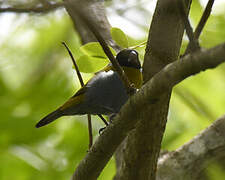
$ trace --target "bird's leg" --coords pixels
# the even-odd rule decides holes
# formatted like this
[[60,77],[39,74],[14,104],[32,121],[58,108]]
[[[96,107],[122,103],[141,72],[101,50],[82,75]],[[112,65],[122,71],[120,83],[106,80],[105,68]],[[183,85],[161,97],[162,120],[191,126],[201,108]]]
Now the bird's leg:
[[113,113],[109,115],[109,123],[106,121],[102,115],[98,115],[103,121],[106,125],[106,127],[100,128],[99,132],[100,136],[101,134],[105,129],[108,125],[110,123],[112,123],[114,118],[117,114],[118,113]]
[[107,126],[104,127],[99,129],[99,135],[101,135]]
[[101,135],[101,134],[108,125],[107,119],[106,121],[105,118],[100,114],[98,114],[99,118],[104,122],[106,126],[102,128],[99,129],[99,135]]
[[108,123],[106,119],[105,121],[105,119],[101,114],[97,114],[101,120],[105,123],[106,126],[108,126]]

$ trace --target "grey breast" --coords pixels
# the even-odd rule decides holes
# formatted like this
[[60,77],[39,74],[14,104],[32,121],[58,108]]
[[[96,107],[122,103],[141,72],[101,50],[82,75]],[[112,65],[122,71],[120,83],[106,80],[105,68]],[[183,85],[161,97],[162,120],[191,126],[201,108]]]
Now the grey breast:
[[117,73],[111,70],[107,72],[104,72],[106,71],[100,72],[93,78],[88,82],[87,87],[86,98],[90,111],[92,111],[91,114],[108,114],[115,113],[119,112],[120,109],[123,104],[127,101],[128,97],[124,86]]

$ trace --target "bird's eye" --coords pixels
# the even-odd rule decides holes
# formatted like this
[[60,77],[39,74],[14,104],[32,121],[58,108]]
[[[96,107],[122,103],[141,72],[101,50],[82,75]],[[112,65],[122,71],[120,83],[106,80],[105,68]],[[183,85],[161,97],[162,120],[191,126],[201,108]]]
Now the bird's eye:
[[135,51],[131,51],[129,55],[129,57],[128,61],[130,62],[135,59],[136,59],[138,55],[137,54]]
[[137,52],[135,51],[131,51],[131,54],[137,56]]

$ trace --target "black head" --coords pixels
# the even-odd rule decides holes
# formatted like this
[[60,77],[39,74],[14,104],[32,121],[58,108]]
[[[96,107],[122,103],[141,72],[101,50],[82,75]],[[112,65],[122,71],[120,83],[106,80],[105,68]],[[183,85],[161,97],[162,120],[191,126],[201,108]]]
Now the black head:
[[131,67],[139,69],[141,68],[141,66],[138,56],[138,52],[134,50],[128,49],[123,49],[125,50],[121,50],[117,55],[116,58],[121,66]]

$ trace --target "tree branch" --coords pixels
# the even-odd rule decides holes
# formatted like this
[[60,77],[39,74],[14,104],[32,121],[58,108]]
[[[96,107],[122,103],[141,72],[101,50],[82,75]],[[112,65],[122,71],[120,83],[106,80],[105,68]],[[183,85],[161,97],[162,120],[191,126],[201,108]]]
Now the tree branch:
[[[86,5],[84,9],[82,9],[82,12],[89,15],[86,16],[91,16],[94,18],[92,19],[95,23],[93,24],[96,24],[98,31],[103,37],[114,49],[119,50],[119,48],[112,39],[110,32],[110,25],[105,14],[105,11],[103,2],[92,0],[83,0],[82,2],[86,1],[85,4]],[[82,21],[76,14],[77,13],[70,13],[71,17],[75,26],[75,30],[77,30],[81,38],[83,44],[90,42],[96,41],[96,39],[93,34],[87,26]],[[98,114],[99,117],[107,127],[108,123],[104,118],[102,115]],[[90,128],[91,123],[90,119],[90,115],[88,115],[89,122],[88,120],[88,122]],[[92,130],[89,128],[89,139],[92,139],[90,132]],[[93,143],[91,142],[88,144],[90,145]],[[80,6],[81,9],[84,6]]]
[[164,155],[160,158],[158,162],[157,175],[157,180],[182,180],[197,179],[199,174],[206,166],[209,161],[216,158],[221,157],[225,155],[225,130],[224,132],[225,126],[225,115],[224,115],[203,131],[189,142],[181,147],[175,151]]
[[[63,46],[64,45],[68,52],[70,56],[76,71],[81,87],[85,86],[84,85],[83,79],[80,72],[76,62],[72,53],[68,47],[65,42],[62,42]],[[93,143],[92,127],[91,119],[91,115],[89,114],[87,114],[88,123],[89,139],[89,149],[90,149]],[[108,123],[101,114],[97,114],[99,118],[103,121],[106,126],[108,125]]]
[[195,38],[198,39],[208,19],[211,13],[212,7],[214,3],[214,0],[209,0],[206,7],[200,20],[198,24],[194,33]]
[[77,168],[73,176],[72,180],[81,180],[86,179],[93,180],[97,178],[102,170],[113,154],[116,149],[119,145],[125,138],[129,131],[133,129],[138,121],[138,112],[143,112],[146,106],[151,106],[152,103],[155,103],[155,99],[160,98],[163,94],[169,90],[174,86],[186,78],[190,76],[210,68],[214,68],[225,61],[225,43],[217,46],[206,51],[206,50],[197,52],[194,54],[185,56],[183,59],[170,64],[157,74],[142,87],[138,93],[134,94],[122,108],[119,114],[118,113],[113,122],[108,126],[100,137],[96,141],[84,159],[80,163]]
[[[63,43],[62,41],[63,46],[64,45],[68,52],[70,56],[76,71],[77,75],[78,78],[81,86],[82,87],[84,86],[84,82],[78,67],[73,55],[69,48],[64,41]],[[90,149],[93,143],[93,139],[92,128],[91,115],[89,114],[87,114],[88,125],[89,141],[89,149]]]
[[[210,15],[212,9],[213,3],[214,5],[214,0],[209,0],[206,7],[200,20],[195,30],[194,35],[194,39],[199,39],[201,33]],[[191,50],[191,46],[192,46],[190,42],[189,43],[185,51],[184,55],[188,54],[188,52],[189,54]]]
[[93,17],[86,14],[82,12],[82,10],[81,6],[85,7],[87,6],[87,2],[81,2],[83,3],[78,6],[77,5],[77,1],[75,0],[64,0],[65,2],[65,7],[73,21],[74,13],[77,14],[74,16],[79,16],[83,21],[89,28],[95,36],[98,41],[100,44],[103,50],[109,59],[116,71],[119,75],[125,86],[128,94],[130,95],[134,93],[135,91],[126,75],[116,59],[115,58],[111,51],[106,42],[102,36],[99,32],[97,28],[97,26],[92,19]]
[[21,13],[44,13],[54,10],[58,8],[60,8],[64,7],[64,3],[60,2],[58,3],[48,3],[48,5],[44,4],[43,3],[40,7],[38,4],[32,7],[26,7],[26,5],[23,6],[23,8],[13,7],[8,7],[4,8],[0,7],[0,13],[8,12]]
[[[122,179],[127,179],[131,180],[142,179],[140,180],[150,179],[154,180],[156,175],[157,160],[160,151],[162,138],[165,130],[170,99],[171,89],[168,89],[162,96],[158,97],[156,96],[150,101],[143,106],[144,110],[140,111],[136,110],[135,112],[139,115],[139,120],[134,131],[130,132],[125,143],[125,146],[121,148],[123,156],[122,162],[117,160],[117,162],[121,162],[123,164],[116,167],[121,167],[113,180]],[[179,15],[179,8],[176,0],[158,0],[151,24],[143,67],[143,71],[144,81],[146,82],[171,62],[177,60],[179,53],[184,30],[184,25]],[[185,0],[186,10],[188,12],[190,2],[189,0]]]
[[[119,51],[120,49],[112,39],[110,31],[111,26],[108,21],[105,11],[104,2],[102,1],[90,0],[82,0],[82,4],[85,1],[86,1],[86,6],[81,6],[78,8],[83,8],[82,11],[85,15],[86,13],[88,17],[92,17],[92,22],[93,20],[95,25],[96,25],[99,32],[108,44],[116,50]],[[90,29],[87,26],[76,14],[75,12],[71,12],[70,15],[72,19],[75,29],[79,34],[81,38],[82,44],[84,44],[90,42],[97,41],[97,40]]]
[[186,12],[185,4],[184,4],[183,0],[177,0],[178,2],[180,12],[181,16],[181,17],[183,20],[183,21],[185,27],[186,33],[189,39],[189,51],[193,52],[200,49],[200,44],[199,46],[198,37],[197,39],[194,35],[193,29],[188,18],[188,16]]

